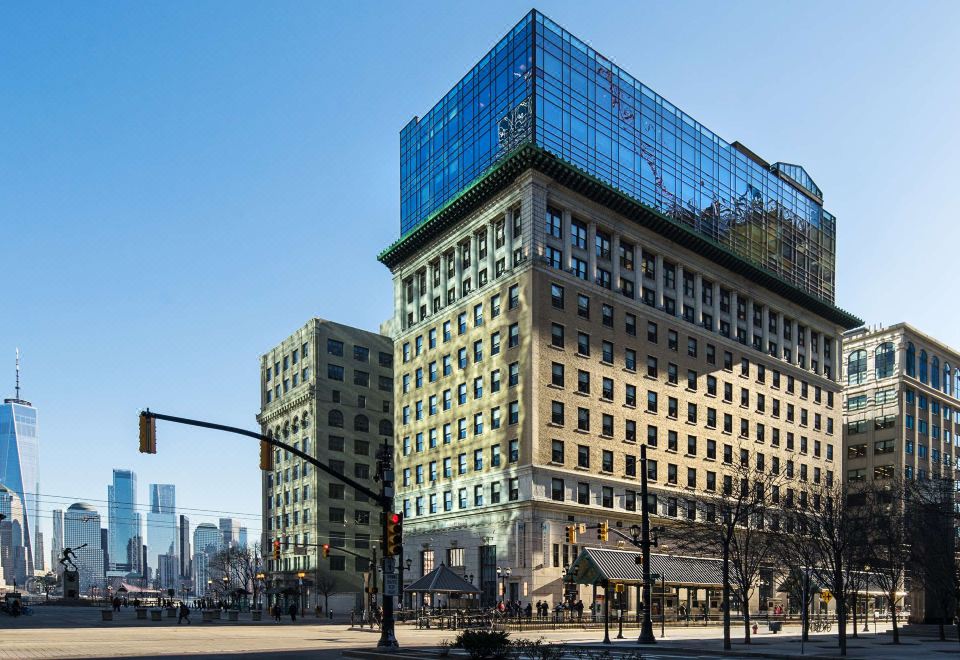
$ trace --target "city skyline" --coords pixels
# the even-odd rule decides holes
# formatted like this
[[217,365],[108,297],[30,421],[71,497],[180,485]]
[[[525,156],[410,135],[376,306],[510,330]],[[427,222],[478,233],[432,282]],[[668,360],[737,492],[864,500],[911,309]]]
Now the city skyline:
[[[210,9],[161,10],[153,21],[105,10],[3,8],[12,37],[0,42],[2,53],[25,67],[0,73],[13,101],[0,112],[12,132],[0,165],[11,174],[0,183],[3,217],[14,218],[12,270],[18,274],[17,321],[0,329],[0,355],[20,344],[27,360],[26,394],[43,412],[42,484],[56,499],[41,502],[39,531],[52,540],[49,510],[86,500],[106,512],[101,486],[74,493],[74,477],[113,463],[128,465],[144,483],[161,483],[178,473],[181,503],[253,514],[259,510],[259,488],[237,493],[231,484],[257,482],[257,448],[210,433],[159,424],[157,457],[136,456],[136,411],[143,406],[252,428],[258,393],[250,384],[260,350],[279,341],[308,313],[373,330],[389,315],[389,280],[373,253],[397,238],[399,156],[394,146],[402,127],[443,93],[530,6],[503,2],[480,6],[440,7],[424,16],[344,10],[335,19],[342,28],[319,45],[315,36],[329,17],[325,9],[296,6],[268,17],[247,5],[236,10],[237,24],[261,28],[263,50],[251,50],[244,29],[220,24]],[[614,58],[615,62],[724,135],[772,157],[803,163],[840,219],[836,248],[850,275],[839,284],[837,302],[873,323],[921,317],[926,332],[960,346],[950,315],[931,315],[939,293],[888,273],[889,260],[927,264],[941,257],[936,248],[956,241],[958,229],[945,220],[935,201],[957,174],[952,154],[957,135],[939,130],[941,109],[956,106],[958,91],[941,80],[955,76],[956,48],[947,30],[958,8],[946,2],[927,14],[898,7],[875,13],[867,3],[771,7],[758,3],[699,8],[684,49],[674,49],[668,36],[678,13],[669,6],[588,8],[546,1],[538,7]],[[277,230],[269,246],[312,242],[322,250],[301,285],[281,292],[269,282],[303,276],[302,257],[262,261],[264,226]],[[175,35],[185,62],[205,61],[200,69],[160,58],[142,43]],[[154,267],[142,269],[143,234],[160,228],[192,240],[150,244]],[[309,294],[346,271],[358,273],[358,289],[321,297]],[[715,39],[758,20],[776,28],[717,49]],[[349,36],[360,32],[372,43],[342,68],[342,53],[356,50]],[[330,220],[360,217],[370,242],[356,240],[356,223]],[[126,312],[107,324],[100,311],[123,303]],[[231,333],[196,335],[197,327],[231,326]],[[790,49],[790,56],[763,61],[752,54]],[[797,82],[773,95],[766,80]],[[45,64],[26,54],[39,47],[51,53]],[[104,54],[126,51],[130,65],[120,65]],[[69,340],[57,330],[62,315],[72,324]],[[117,256],[109,265],[91,257],[105,250]],[[247,275],[233,266],[242,262],[262,264]],[[404,37],[413,32],[434,35],[418,44]],[[373,292],[364,306],[356,306],[357,290]],[[903,233],[897,218],[909,218],[912,233]],[[209,43],[218,43],[223,55],[212,58]],[[235,85],[237,71],[244,71],[247,86]],[[97,194],[114,188],[136,194]],[[817,96],[795,90],[817,87]],[[191,143],[189,152],[170,145]]]

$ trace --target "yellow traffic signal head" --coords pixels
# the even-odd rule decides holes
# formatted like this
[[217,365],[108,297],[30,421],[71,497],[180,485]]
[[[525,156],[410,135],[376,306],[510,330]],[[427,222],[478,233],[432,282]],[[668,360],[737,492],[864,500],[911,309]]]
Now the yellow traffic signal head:
[[279,539],[276,539],[273,544],[273,556],[275,560],[279,560],[280,558],[281,543]]
[[384,548],[385,556],[395,556],[402,553],[402,531],[403,517],[402,513],[390,512],[387,513],[385,546]]
[[598,540],[605,542],[608,540],[608,525],[607,521],[599,522],[598,529]]
[[140,445],[139,449],[140,453],[145,453],[156,454],[156,440],[155,419],[148,411],[140,412],[139,423],[139,439]]
[[272,471],[274,468],[274,455],[272,446],[268,443],[264,441],[260,441],[260,469],[263,471]]

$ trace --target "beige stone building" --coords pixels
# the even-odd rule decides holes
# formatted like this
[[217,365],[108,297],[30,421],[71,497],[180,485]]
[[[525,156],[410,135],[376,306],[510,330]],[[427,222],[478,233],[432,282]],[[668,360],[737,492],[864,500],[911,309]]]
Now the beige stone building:
[[[388,337],[315,317],[260,358],[261,408],[257,418],[263,433],[278,437],[375,490],[376,452],[382,442],[392,443],[393,395],[393,346]],[[380,537],[380,509],[372,502],[291,454],[276,449],[273,472],[263,474],[263,546],[267,569],[268,593],[276,599],[295,599],[300,588],[298,573],[306,573],[303,590],[307,608],[324,602],[314,585],[318,572],[335,578],[337,594],[329,602],[332,610],[343,612],[360,606],[368,560],[338,551],[340,547],[368,557]],[[280,562],[274,561],[272,548],[275,540],[282,542]],[[331,544],[330,558],[322,559],[320,546]]]
[[[489,603],[503,587],[510,599],[560,601],[562,572],[578,551],[564,540],[564,527],[572,522],[595,525],[602,520],[628,528],[639,521],[639,444],[648,444],[650,487],[656,498],[655,524],[696,514],[696,500],[721,488],[725,464],[745,460],[761,469],[780,470],[799,483],[829,481],[840,477],[839,337],[858,320],[825,302],[791,288],[748,263],[655,220],[646,208],[621,201],[614,209],[572,172],[546,172],[533,153],[514,176],[469,208],[451,210],[440,222],[380,256],[393,271],[395,288],[398,499],[406,515],[405,552],[414,559],[411,580],[441,561],[474,578]],[[597,546],[594,531],[579,540]],[[510,577],[498,579],[497,568],[510,568]],[[701,589],[692,600],[708,598]]]
[[[900,323],[890,327],[860,328],[846,333],[843,340],[844,360],[844,478],[849,484],[900,479],[926,481],[944,478],[956,481],[960,478],[960,352],[925,334],[907,323]],[[925,608],[922,591],[914,589],[910,593],[907,604],[914,620],[923,620]]]

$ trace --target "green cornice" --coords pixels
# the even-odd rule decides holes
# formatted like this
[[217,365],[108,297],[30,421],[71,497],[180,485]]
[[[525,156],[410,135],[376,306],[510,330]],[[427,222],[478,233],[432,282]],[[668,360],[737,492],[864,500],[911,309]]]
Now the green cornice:
[[675,223],[659,211],[639,202],[598,179],[537,146],[525,144],[508,154],[455,198],[430,216],[411,232],[394,243],[378,255],[378,260],[392,269],[424,248],[433,239],[478,208],[485,202],[514,182],[523,171],[533,169],[543,173],[565,187],[641,225],[686,248],[699,254],[818,315],[848,329],[863,325],[862,320],[828,302],[803,291],[774,274],[750,262],[708,237]]

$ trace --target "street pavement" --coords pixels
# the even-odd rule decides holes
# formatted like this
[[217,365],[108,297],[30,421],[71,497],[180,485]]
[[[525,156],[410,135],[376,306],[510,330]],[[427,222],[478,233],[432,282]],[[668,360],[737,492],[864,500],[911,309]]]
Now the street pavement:
[[[204,624],[196,613],[191,624],[176,625],[176,618],[159,621],[137,620],[132,609],[119,612],[115,621],[101,622],[99,608],[37,607],[34,615],[14,619],[0,613],[0,658],[32,659],[37,658],[194,658],[232,660],[240,658],[294,660],[304,658],[335,659],[350,650],[374,651],[379,632],[351,629],[347,623],[327,621],[309,617],[292,624],[287,616],[282,623],[250,621],[247,613],[240,622],[219,621]],[[624,652],[642,651],[644,660],[717,657],[722,651],[722,632],[719,627],[667,627],[665,639],[659,637],[656,646],[641,648],[636,643],[637,629],[624,630],[625,640],[613,640],[612,646],[601,645],[603,629],[513,632],[511,637],[540,638],[550,642],[589,647],[594,650],[609,648],[617,656]],[[877,660],[912,658],[960,657],[960,646],[954,629],[948,631],[948,642],[936,641],[936,628],[911,626],[905,629],[901,646],[894,646],[882,625],[876,634],[872,631],[849,641],[850,657]],[[762,628],[750,646],[742,644],[742,630],[734,628],[734,651],[725,657],[800,657],[799,627],[788,625],[781,634],[770,634]],[[454,631],[419,630],[401,623],[396,633],[406,658],[429,658],[441,640],[455,638]],[[804,650],[806,657],[837,657],[836,632],[832,633],[814,634]]]

